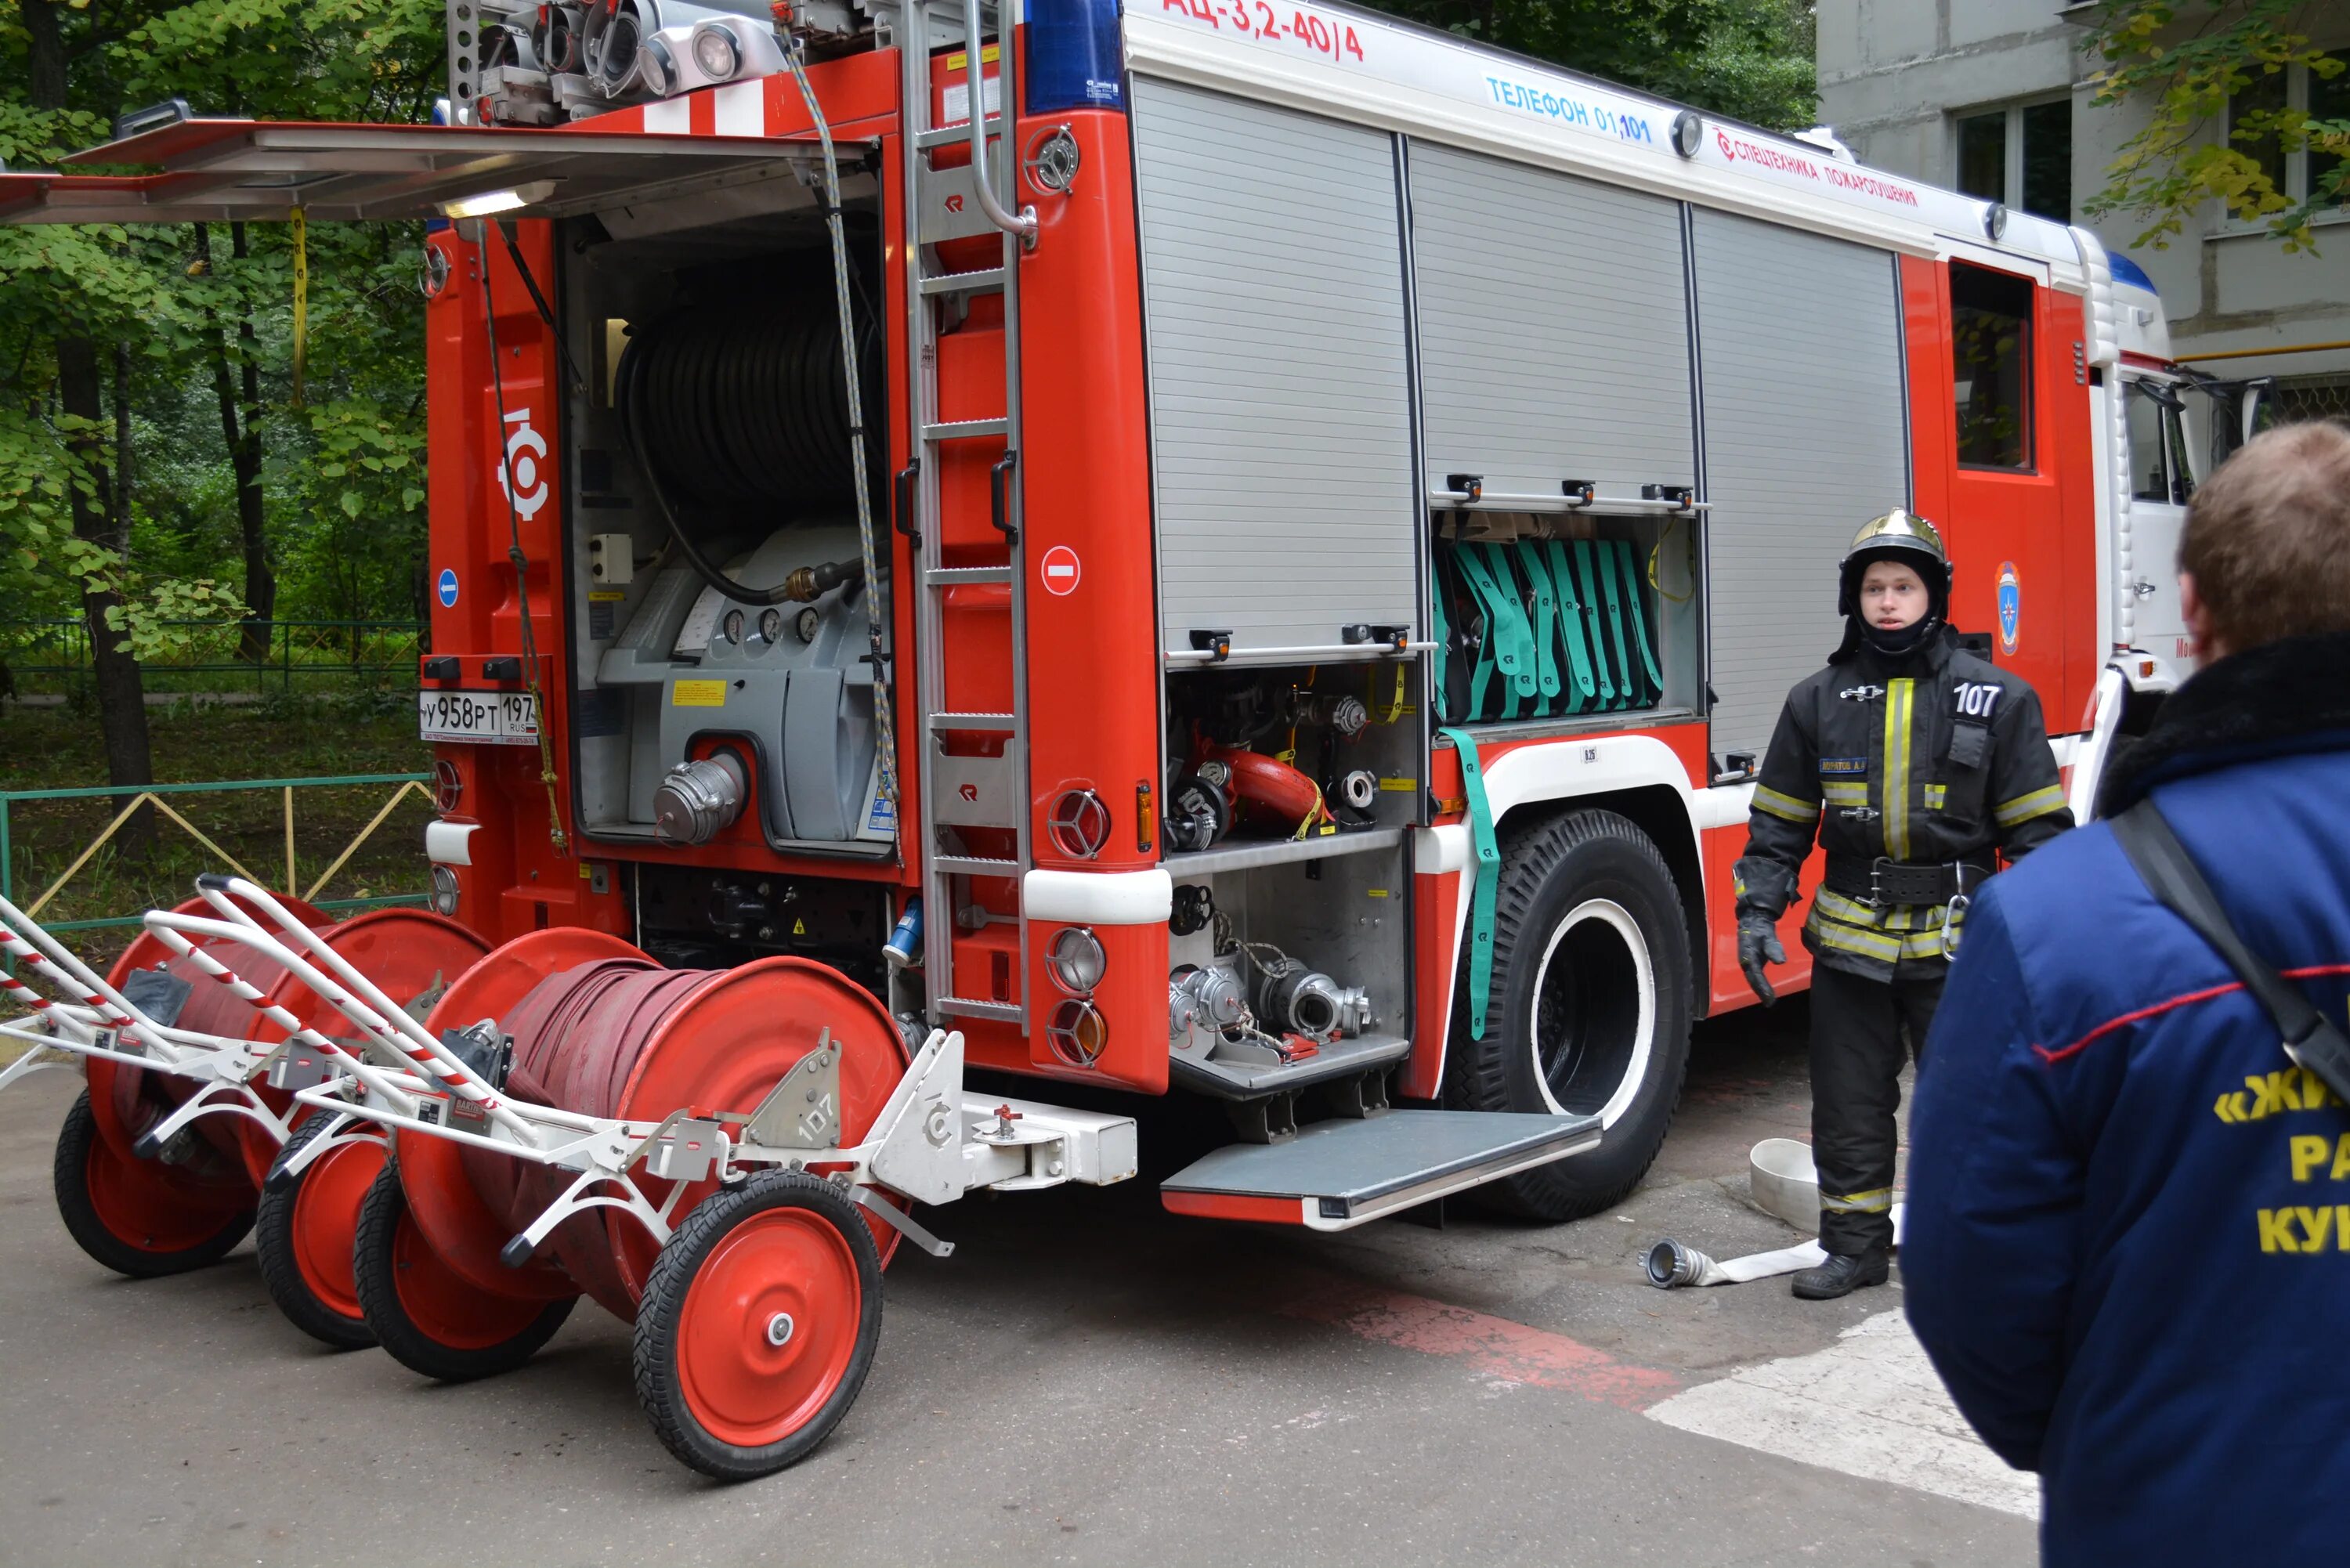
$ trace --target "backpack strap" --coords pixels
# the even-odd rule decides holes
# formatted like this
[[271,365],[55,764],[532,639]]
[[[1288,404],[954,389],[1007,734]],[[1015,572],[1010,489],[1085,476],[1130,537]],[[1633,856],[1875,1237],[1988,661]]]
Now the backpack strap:
[[2340,1099],[2350,1104],[2350,1041],[2297,989],[2241,943],[2218,898],[2149,796],[2112,819],[2115,834],[2126,856],[2158,901],[2168,907],[2217,950],[2278,1027],[2287,1055],[2325,1083]]

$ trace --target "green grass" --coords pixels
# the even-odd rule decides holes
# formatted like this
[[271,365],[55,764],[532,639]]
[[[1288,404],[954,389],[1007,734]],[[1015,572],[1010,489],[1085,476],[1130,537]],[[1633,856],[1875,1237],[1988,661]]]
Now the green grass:
[[[432,753],[416,737],[412,696],[402,691],[229,706],[175,704],[149,710],[155,781],[173,784],[430,772]],[[197,873],[230,868],[167,817],[156,815],[152,846],[142,855],[109,843],[38,914],[45,923],[134,915],[188,898]],[[95,715],[74,708],[28,708],[0,706],[0,791],[106,784],[103,744]],[[28,908],[105,827],[119,809],[109,796],[83,800],[14,802],[9,805],[14,898]],[[285,797],[280,790],[164,797],[234,859],[275,890],[286,889]],[[316,897],[323,900],[423,893],[429,875],[421,841],[431,805],[411,793]],[[294,791],[296,872],[304,895],[396,789],[396,785],[305,787]],[[129,940],[124,929],[69,933],[69,944],[87,957],[109,957]]]

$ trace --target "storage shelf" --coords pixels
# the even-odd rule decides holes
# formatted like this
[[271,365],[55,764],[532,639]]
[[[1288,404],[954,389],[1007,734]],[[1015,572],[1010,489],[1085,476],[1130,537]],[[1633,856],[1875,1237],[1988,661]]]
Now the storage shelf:
[[1411,1047],[1409,1037],[1384,1033],[1332,1041],[1315,1054],[1288,1063],[1257,1065],[1208,1060],[1204,1043],[1170,1052],[1170,1078],[1182,1086],[1229,1099],[1253,1098],[1391,1065],[1409,1055]]
[[1163,865],[1171,877],[1197,876],[1292,862],[1315,860],[1396,848],[1402,844],[1406,828],[1383,826],[1305,839],[1236,844],[1198,852],[1170,854],[1164,857]]

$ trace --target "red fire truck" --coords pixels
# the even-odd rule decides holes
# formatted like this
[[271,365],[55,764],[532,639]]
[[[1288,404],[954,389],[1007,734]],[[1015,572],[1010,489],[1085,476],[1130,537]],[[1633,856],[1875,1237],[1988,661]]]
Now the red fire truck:
[[1594,1212],[1641,1179],[1673,1114],[1694,1021],[1744,1005],[1728,889],[1756,765],[1783,691],[1835,645],[1834,564],[1860,520],[1903,504],[1939,524],[1958,562],[1953,618],[2060,715],[2079,714],[2126,629],[2125,340],[2158,350],[2159,305],[2129,292],[2091,234],[1864,168],[1840,154],[1342,5],[1282,0],[1035,0],[1024,23],[1010,6],[777,5],[781,22],[641,0],[506,14],[450,0],[451,123],[431,127],[265,124],[162,113],[82,159],[158,172],[0,176],[0,217],[15,223],[430,218],[422,259],[430,379],[432,622],[419,711],[439,772],[432,911],[339,926],[247,883],[211,878],[101,977],[6,909],[8,950],[51,989],[21,1071],[69,1055],[91,1075],[58,1168],[68,1222],[100,1262],[150,1274],[210,1261],[258,1220],[271,1290],[309,1332],[455,1379],[518,1363],[584,1293],[637,1324],[639,1389],[665,1443],[711,1474],[763,1474],[806,1452],[854,1398],[879,1328],[878,1270],[901,1239],[945,1251],[910,1210],[971,1190],[1123,1179],[1140,1169],[1134,1114],[1014,1098],[1000,1075],[1222,1104],[1234,1141],[1161,1181],[1173,1211],[1336,1231],[1464,1190],[1544,1221]]

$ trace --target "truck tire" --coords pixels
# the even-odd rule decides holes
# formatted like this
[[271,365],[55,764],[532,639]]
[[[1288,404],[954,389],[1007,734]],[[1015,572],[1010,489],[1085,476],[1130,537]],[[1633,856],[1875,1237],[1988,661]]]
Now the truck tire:
[[1597,1147],[1483,1187],[1480,1197],[1503,1211],[1553,1223],[1580,1218],[1610,1207],[1630,1191],[1649,1168],[1667,1133],[1684,1078],[1691,1023],[1690,945],[1684,912],[1672,875],[1654,843],[1630,820],[1610,810],[1580,810],[1503,833],[1485,1037],[1471,1040],[1465,958],[1458,986],[1444,1085],[1444,1104],[1459,1110],[1601,1114],[1605,1131]]

